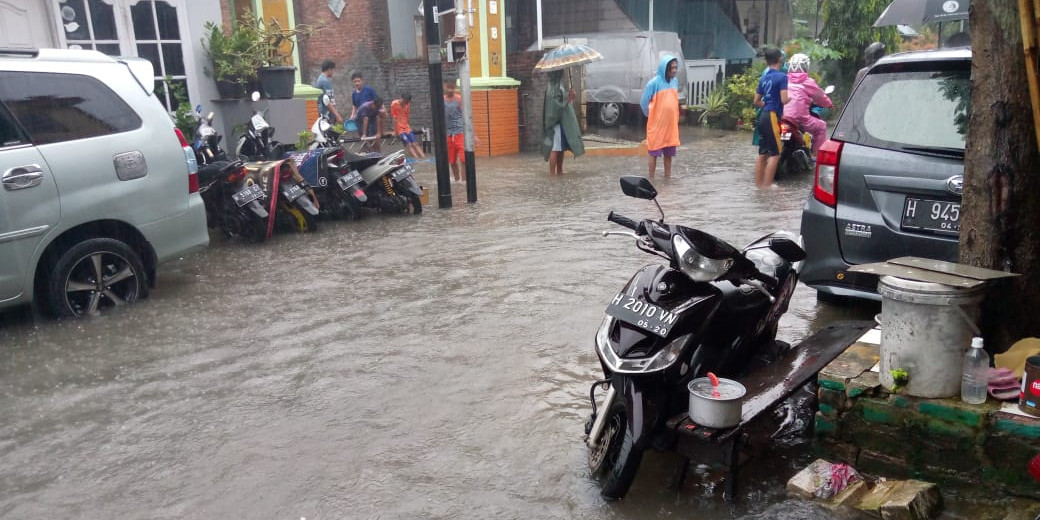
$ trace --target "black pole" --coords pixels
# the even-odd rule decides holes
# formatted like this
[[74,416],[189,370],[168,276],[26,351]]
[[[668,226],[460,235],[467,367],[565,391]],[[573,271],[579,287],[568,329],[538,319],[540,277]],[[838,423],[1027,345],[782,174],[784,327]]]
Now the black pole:
[[452,207],[449,166],[446,145],[445,109],[444,104],[439,32],[434,13],[435,0],[425,0],[424,5],[424,13],[431,101],[434,148],[436,163],[439,207],[443,209]]

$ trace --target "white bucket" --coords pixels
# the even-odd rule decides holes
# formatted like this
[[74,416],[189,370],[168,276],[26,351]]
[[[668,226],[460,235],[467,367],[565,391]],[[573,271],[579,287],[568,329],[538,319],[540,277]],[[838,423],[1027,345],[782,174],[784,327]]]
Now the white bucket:
[[880,383],[890,390],[897,386],[893,372],[905,371],[908,379],[902,389],[908,395],[930,398],[952,397],[959,394],[964,353],[969,346],[972,336],[977,334],[975,325],[978,317],[978,305],[983,296],[984,286],[964,289],[940,284],[914,281],[884,275],[879,281],[878,290],[882,297],[880,363]]

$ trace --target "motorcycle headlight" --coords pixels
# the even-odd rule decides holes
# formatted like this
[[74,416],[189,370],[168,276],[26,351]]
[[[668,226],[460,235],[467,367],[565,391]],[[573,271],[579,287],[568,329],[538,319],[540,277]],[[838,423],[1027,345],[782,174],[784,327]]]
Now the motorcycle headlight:
[[694,281],[701,282],[707,282],[717,279],[725,274],[733,265],[733,258],[713,259],[702,255],[682,236],[677,234],[673,238],[673,244],[681,271]]
[[619,357],[611,347],[609,339],[609,331],[616,319],[606,315],[596,335],[596,344],[600,357],[613,372],[624,373],[646,373],[664,370],[674,364],[681,354],[684,342],[679,340],[672,341],[669,345],[651,357],[630,359]]

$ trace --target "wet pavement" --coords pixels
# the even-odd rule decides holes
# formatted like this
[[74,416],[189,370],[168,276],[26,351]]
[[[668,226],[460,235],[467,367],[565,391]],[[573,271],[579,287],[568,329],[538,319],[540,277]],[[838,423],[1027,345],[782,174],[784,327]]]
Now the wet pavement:
[[[830,519],[814,505],[785,499],[784,480],[811,459],[805,444],[769,450],[743,472],[738,504],[722,501],[722,485],[711,471],[692,472],[680,491],[666,489],[676,459],[671,454],[648,454],[627,500],[605,504],[586,468],[582,426],[588,413],[588,385],[600,375],[591,343],[608,299],[637,268],[656,259],[636,250],[629,238],[601,236],[610,209],[633,217],[656,216],[652,203],[622,196],[616,179],[623,174],[646,174],[645,157],[586,157],[567,161],[563,178],[548,178],[540,156],[526,155],[478,160],[480,203],[467,205],[464,184],[453,185],[454,209],[430,208],[419,217],[373,217],[359,222],[325,223],[315,235],[281,235],[260,246],[228,243],[217,237],[206,251],[164,266],[150,299],[103,316],[77,321],[32,320],[18,311],[0,317],[0,518],[568,518],[674,518]],[[687,131],[672,178],[655,180],[668,220],[707,230],[739,247],[777,228],[796,231],[812,178],[789,179],[773,192],[756,192],[752,180],[753,151],[748,134]],[[877,309],[818,305],[813,291],[801,285],[781,326],[779,339],[795,342],[834,319],[871,317]],[[418,176],[436,201],[433,165],[420,163]]]

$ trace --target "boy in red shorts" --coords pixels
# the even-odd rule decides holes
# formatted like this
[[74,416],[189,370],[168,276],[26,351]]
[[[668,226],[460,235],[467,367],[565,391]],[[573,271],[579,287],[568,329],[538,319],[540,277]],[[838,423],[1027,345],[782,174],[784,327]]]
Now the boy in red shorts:
[[460,163],[465,161],[464,148],[464,127],[461,96],[455,92],[455,80],[444,80],[444,97],[448,158],[454,180],[459,181],[463,180],[460,169]]

